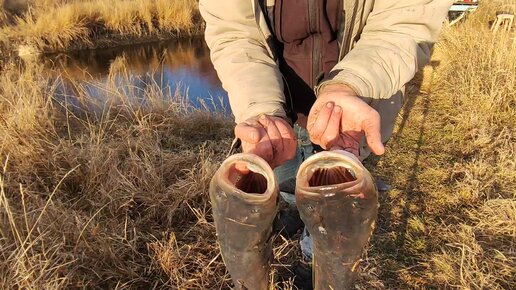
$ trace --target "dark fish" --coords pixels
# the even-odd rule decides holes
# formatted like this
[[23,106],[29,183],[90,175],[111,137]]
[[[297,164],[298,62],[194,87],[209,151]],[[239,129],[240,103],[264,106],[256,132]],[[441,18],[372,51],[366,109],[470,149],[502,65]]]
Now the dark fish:
[[313,240],[313,257],[314,285],[316,290],[331,289],[339,290],[352,288],[363,250],[368,243],[373,231],[378,209],[378,193],[372,176],[356,157],[351,152],[339,151],[320,152],[312,156],[302,163],[297,175],[296,188],[296,200],[300,215],[306,226]]
[[[269,288],[270,262],[272,258],[272,225],[278,209],[278,186],[271,168],[262,158],[252,154],[236,154],[229,157],[221,166],[212,178],[210,186],[210,196],[218,240],[224,262],[233,281],[236,289],[263,290]],[[247,173],[239,170],[237,164],[241,165],[245,164],[249,170]]]

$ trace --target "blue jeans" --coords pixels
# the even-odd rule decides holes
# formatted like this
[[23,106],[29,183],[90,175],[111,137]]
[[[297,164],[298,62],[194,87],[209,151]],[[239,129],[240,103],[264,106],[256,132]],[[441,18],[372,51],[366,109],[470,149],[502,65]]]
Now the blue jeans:
[[[296,133],[298,142],[297,151],[295,157],[275,169],[274,172],[279,185],[280,195],[286,202],[292,205],[296,205],[295,194],[295,190],[296,176],[301,163],[314,154],[314,148],[309,138],[308,131],[294,124],[294,132]],[[312,259],[312,239],[305,228],[300,239],[300,247],[303,255],[306,260],[311,261]]]

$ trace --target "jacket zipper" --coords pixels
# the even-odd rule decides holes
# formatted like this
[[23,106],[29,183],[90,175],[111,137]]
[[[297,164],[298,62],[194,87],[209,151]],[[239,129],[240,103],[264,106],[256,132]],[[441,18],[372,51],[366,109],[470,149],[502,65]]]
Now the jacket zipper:
[[[355,0],[355,3],[351,17],[350,26],[348,29],[348,32],[342,44],[342,46],[340,50],[341,52],[339,56],[340,60],[350,51],[350,48],[353,35],[354,29],[357,13],[359,1]],[[344,18],[344,23],[348,23],[347,22]],[[345,35],[345,30],[344,33]]]
[[[351,37],[349,34],[352,34],[354,27],[356,15],[356,8],[354,9],[352,17],[352,21],[350,23],[350,27],[347,37],[344,37],[345,33],[345,25],[347,16],[345,11],[344,11],[341,6],[341,9],[344,13],[342,21],[344,22],[343,26],[341,27],[343,36],[340,45],[339,62],[349,50],[350,43],[351,39]],[[267,43],[267,48],[272,57],[275,54],[272,52],[273,48]],[[311,2],[315,2],[317,1],[309,0],[309,10],[311,10],[310,8],[315,5],[311,4]],[[262,32],[262,36],[266,34],[263,32],[264,28],[260,26],[260,31]],[[256,0],[251,0],[254,8],[256,4]],[[311,28],[312,26],[312,21],[309,17],[310,25]],[[265,14],[263,10],[259,11]],[[358,1],[356,1],[356,2],[358,6]],[[255,12],[256,14],[256,10],[254,10]]]
[[321,54],[322,38],[319,32],[319,14],[320,14],[318,2],[317,0],[309,0],[308,4],[309,16],[309,20],[310,32],[313,34],[312,41],[313,48],[312,53],[312,86],[314,89],[317,85],[321,76]]
[[343,6],[343,1],[339,1],[339,5],[338,9],[339,13],[338,21],[339,25],[338,26],[337,36],[338,46],[339,52],[338,61],[342,61],[342,48],[344,44],[345,39],[344,35],[344,31],[346,26],[346,15]]

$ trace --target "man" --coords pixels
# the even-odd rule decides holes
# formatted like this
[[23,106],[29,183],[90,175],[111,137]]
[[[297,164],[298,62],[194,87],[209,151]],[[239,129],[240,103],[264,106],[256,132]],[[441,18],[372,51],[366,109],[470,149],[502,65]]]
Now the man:
[[[235,134],[242,142],[242,150],[263,157],[275,170],[282,196],[288,202],[295,202],[293,187],[298,166],[319,147],[323,149],[342,148],[355,154],[362,160],[372,153],[382,155],[385,150],[383,144],[391,137],[396,117],[402,105],[404,86],[429,59],[432,45],[436,39],[452,0],[201,0],[200,9],[206,24],[206,40],[211,51],[211,58],[225,89],[228,93],[231,106],[236,121]],[[311,239],[305,231],[300,242],[303,255],[308,262],[311,258]]]

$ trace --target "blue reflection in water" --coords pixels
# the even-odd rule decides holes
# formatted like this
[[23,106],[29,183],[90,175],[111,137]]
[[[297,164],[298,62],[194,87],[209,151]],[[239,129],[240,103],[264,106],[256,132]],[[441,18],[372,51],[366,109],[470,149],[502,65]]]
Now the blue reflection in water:
[[[215,85],[206,80],[210,78],[210,76],[197,72],[199,71],[193,72],[188,68],[181,68],[173,71],[166,69],[163,73],[164,79],[160,86],[162,87],[167,86],[171,86],[172,90],[177,90],[180,95],[189,96],[190,102],[197,108],[201,108],[204,106],[210,109],[210,111],[228,110],[229,106],[226,92],[222,89],[220,84]],[[158,80],[160,76],[156,76]]]
[[[60,76],[55,93],[57,99],[62,100],[66,99],[67,103],[75,106],[92,110],[108,98],[110,94],[114,94],[113,87],[107,84],[114,83],[117,91],[132,98],[132,102],[136,101],[144,105],[147,101],[146,94],[151,87],[156,86],[160,88],[165,98],[174,98],[178,95],[187,96],[188,103],[195,108],[203,108],[226,115],[230,115],[229,105],[226,93],[223,89],[209,58],[209,51],[202,39],[188,39],[156,43],[129,46],[112,49],[105,49],[79,52],[49,56],[45,60],[48,66],[52,67]],[[123,69],[116,73],[109,73],[115,71],[118,62],[123,62]],[[78,100],[81,95],[85,95],[92,100]],[[80,90],[75,84],[80,84]]]

